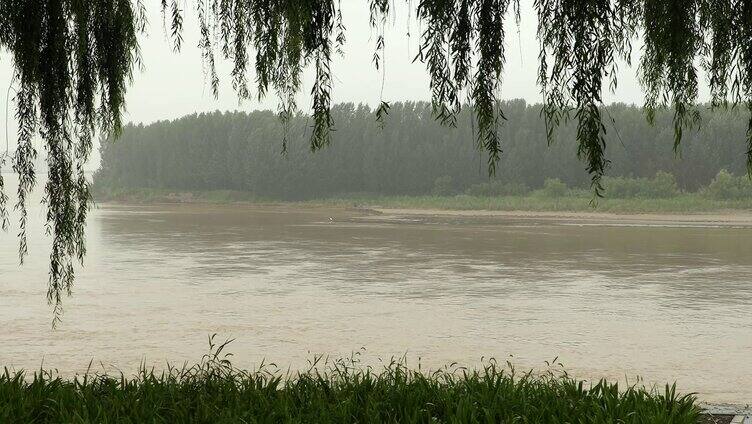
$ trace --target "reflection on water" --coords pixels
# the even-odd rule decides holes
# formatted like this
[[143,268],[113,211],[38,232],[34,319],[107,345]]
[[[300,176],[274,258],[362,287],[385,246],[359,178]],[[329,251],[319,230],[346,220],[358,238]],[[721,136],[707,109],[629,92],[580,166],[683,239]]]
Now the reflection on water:
[[[205,350],[207,333],[237,338],[232,347],[237,365],[250,367],[266,358],[284,366],[302,366],[315,352],[341,356],[363,347],[373,359],[405,354],[429,368],[455,361],[473,365],[482,357],[511,358],[519,367],[539,367],[556,355],[573,373],[585,378],[643,376],[648,383],[678,380],[681,389],[699,392],[705,401],[745,403],[752,399],[752,317],[749,307],[752,296],[752,229],[683,227],[595,226],[525,219],[385,219],[360,212],[318,209],[297,210],[287,207],[171,205],[163,206],[105,206],[94,212],[90,220],[86,267],[79,272],[73,298],[66,299],[64,321],[58,330],[50,330],[50,310],[44,301],[48,242],[36,230],[29,244],[32,255],[22,269],[18,267],[11,233],[3,235],[0,253],[0,322],[6,330],[0,334],[0,363],[21,368],[54,367],[66,373],[84,371],[90,360],[131,373],[143,360],[150,364],[197,360]],[[42,211],[34,210],[33,217],[41,227]]]

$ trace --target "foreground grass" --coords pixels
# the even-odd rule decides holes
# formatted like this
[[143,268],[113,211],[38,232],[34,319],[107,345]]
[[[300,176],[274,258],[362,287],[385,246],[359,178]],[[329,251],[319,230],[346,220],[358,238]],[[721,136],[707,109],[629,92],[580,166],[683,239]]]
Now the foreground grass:
[[128,422],[171,423],[175,422],[344,423],[428,423],[432,422],[483,423],[697,423],[701,413],[693,395],[677,395],[674,385],[658,391],[632,387],[623,388],[604,381],[591,385],[571,378],[564,373],[548,373],[539,377],[531,374],[516,375],[512,369],[488,361],[482,370],[471,371],[456,367],[444,369],[427,375],[410,369],[399,362],[393,362],[379,371],[361,367],[355,359],[315,363],[308,372],[284,375],[263,369],[252,372],[235,369],[223,353],[223,345],[217,347],[197,365],[179,369],[171,368],[158,374],[144,369],[134,378],[89,375],[68,380],[44,371],[29,375],[6,371],[0,378],[0,422],[73,423]]
[[[351,206],[414,209],[523,211],[558,211],[581,212],[635,213],[696,213],[735,210],[752,210],[752,199],[736,200],[718,200],[709,198],[698,193],[688,193],[669,198],[633,198],[627,199],[605,198],[599,199],[595,208],[590,202],[592,198],[590,192],[573,190],[563,197],[548,197],[534,192],[524,196],[505,196],[494,197],[459,195],[453,196],[399,196],[353,195],[296,202],[308,205],[347,207]],[[255,197],[250,193],[226,190],[187,192],[173,192],[155,189],[135,189],[96,194],[97,201],[116,201],[142,203],[180,202],[221,203],[247,202],[252,203],[279,203],[279,200]]]

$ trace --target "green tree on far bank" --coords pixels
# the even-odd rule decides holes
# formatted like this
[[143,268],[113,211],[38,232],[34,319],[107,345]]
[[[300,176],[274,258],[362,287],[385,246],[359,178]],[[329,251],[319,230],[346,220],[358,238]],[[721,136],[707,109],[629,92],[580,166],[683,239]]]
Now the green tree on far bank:
[[[146,188],[177,191],[235,190],[262,198],[300,200],[355,194],[388,195],[449,195],[461,193],[483,196],[506,196],[521,195],[544,187],[548,179],[552,194],[561,195],[561,188],[586,190],[590,182],[589,176],[573,153],[577,150],[573,126],[562,126],[552,145],[548,145],[544,122],[539,118],[539,105],[528,105],[522,101],[512,101],[502,104],[513,118],[505,125],[507,154],[500,159],[495,176],[490,177],[483,168],[488,156],[475,148],[469,111],[462,110],[455,129],[447,129],[433,119],[430,103],[393,103],[383,129],[372,118],[372,110],[366,106],[346,103],[332,106],[332,115],[339,123],[330,148],[314,153],[308,148],[306,117],[292,119],[286,154],[281,154],[279,140],[283,132],[272,112],[195,114],[171,121],[163,121],[148,125],[127,125],[117,143],[101,143],[102,165],[94,180],[99,192]],[[707,112],[707,125],[698,131],[687,132],[678,158],[671,153],[671,112],[657,113],[655,127],[645,123],[641,108],[616,104],[609,106],[619,132],[608,142],[607,154],[614,159],[602,183],[607,198],[667,198],[682,192],[696,192],[705,187],[716,193],[746,193],[739,182],[745,172],[744,147],[735,141],[744,134],[746,113],[739,111]]]

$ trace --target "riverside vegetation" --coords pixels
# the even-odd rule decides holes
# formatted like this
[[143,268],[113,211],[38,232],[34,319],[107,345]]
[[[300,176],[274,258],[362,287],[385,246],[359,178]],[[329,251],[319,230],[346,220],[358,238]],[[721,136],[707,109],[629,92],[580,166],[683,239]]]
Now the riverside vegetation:
[[[693,213],[732,210],[752,210],[752,196],[745,194],[751,191],[747,186],[752,186],[745,177],[733,177],[726,171],[721,171],[717,179],[701,191],[693,193],[683,193],[676,189],[664,194],[645,195],[652,189],[640,185],[643,181],[627,178],[621,179],[627,194],[608,193],[606,197],[598,200],[594,209],[591,193],[587,190],[568,187],[558,179],[546,180],[543,188],[535,190],[513,184],[495,183],[482,183],[470,187],[463,193],[443,192],[439,190],[423,195],[378,195],[363,193],[350,193],[324,198],[304,200],[295,203],[312,206],[358,207],[362,208],[375,207],[405,209],[526,211],[546,211],[632,213]],[[108,201],[142,203],[171,203],[175,202],[224,203],[276,203],[282,199],[271,197],[260,197],[248,192],[228,190],[177,192],[166,189],[103,189],[95,191],[98,201]]]
[[0,376],[0,421],[48,423],[69,422],[181,422],[204,423],[237,422],[277,423],[282,422],[380,423],[389,422],[414,423],[444,422],[483,423],[511,422],[532,423],[584,422],[591,423],[697,423],[701,418],[701,411],[693,395],[679,395],[674,386],[650,390],[636,386],[624,387],[604,381],[588,383],[574,379],[561,371],[549,371],[543,374],[516,373],[511,366],[500,366],[494,360],[486,361],[481,369],[473,370],[452,366],[429,373],[411,369],[401,360],[392,360],[379,370],[360,365],[358,352],[347,359],[332,361],[315,358],[307,372],[281,374],[272,366],[263,366],[255,371],[239,370],[233,366],[224,350],[226,344],[215,345],[210,337],[211,351],[198,364],[157,372],[144,368],[133,378],[91,374],[68,379],[43,371],[28,375],[7,370]]

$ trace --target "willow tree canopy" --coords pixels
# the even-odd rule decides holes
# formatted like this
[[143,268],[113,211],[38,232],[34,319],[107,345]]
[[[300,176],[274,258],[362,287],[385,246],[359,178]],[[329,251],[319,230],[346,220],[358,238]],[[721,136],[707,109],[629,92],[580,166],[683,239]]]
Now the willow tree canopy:
[[[26,255],[26,197],[35,183],[34,160],[38,154],[31,141],[37,134],[43,139],[49,176],[45,188],[48,227],[53,237],[48,298],[59,313],[62,293],[69,292],[74,278],[73,262],[85,255],[84,226],[91,199],[83,166],[90,154],[94,131],[117,135],[121,128],[121,115],[133,68],[140,64],[138,37],[145,29],[146,6],[139,0],[0,0],[0,47],[8,50],[13,63],[18,144],[9,166],[20,175],[16,208],[20,210],[20,256]],[[630,61],[633,41],[640,38],[644,46],[637,71],[646,95],[647,120],[652,120],[656,107],[674,108],[675,147],[680,143],[683,129],[700,121],[695,103],[698,95],[698,67],[705,70],[714,107],[743,104],[752,109],[752,0],[534,0],[540,45],[538,82],[544,97],[543,115],[550,135],[561,122],[572,120],[577,128],[578,151],[592,177],[594,194],[601,195],[600,180],[609,161],[604,155],[606,128],[602,114],[602,94],[616,84],[617,63]],[[341,52],[346,33],[338,0],[161,0],[160,6],[175,50],[181,49],[184,12],[197,14],[202,55],[215,96],[219,82],[214,60],[230,60],[232,85],[240,98],[263,97],[273,90],[279,98],[279,115],[284,125],[296,110],[295,96],[301,89],[301,70],[313,68],[311,149],[327,146],[334,123],[330,115],[332,55]],[[488,152],[491,173],[501,153],[503,132],[498,128],[505,115],[496,102],[501,90],[505,58],[504,41],[510,16],[519,20],[519,0],[406,0],[422,31],[417,59],[426,65],[435,117],[452,126],[463,101],[469,103],[475,111],[478,147]],[[377,70],[381,64],[384,48],[383,29],[391,12],[389,0],[361,0],[370,11],[370,25],[376,33],[373,60]],[[0,175],[0,222],[8,228],[7,200]],[[748,133],[748,163],[752,170],[752,129]],[[382,120],[389,107],[383,101],[374,118]]]

